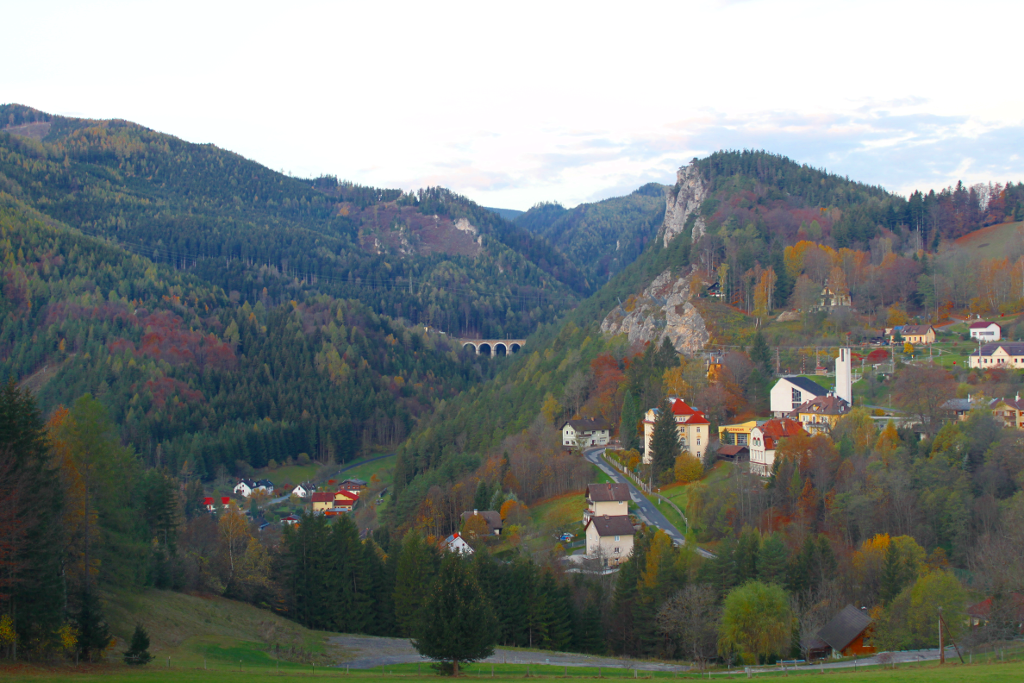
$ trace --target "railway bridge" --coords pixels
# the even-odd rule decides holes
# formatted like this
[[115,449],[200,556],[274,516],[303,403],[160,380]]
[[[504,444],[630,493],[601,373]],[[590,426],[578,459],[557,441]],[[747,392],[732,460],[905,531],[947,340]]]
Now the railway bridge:
[[473,346],[477,355],[499,356],[508,355],[518,352],[525,344],[525,339],[460,339],[459,342],[462,347]]

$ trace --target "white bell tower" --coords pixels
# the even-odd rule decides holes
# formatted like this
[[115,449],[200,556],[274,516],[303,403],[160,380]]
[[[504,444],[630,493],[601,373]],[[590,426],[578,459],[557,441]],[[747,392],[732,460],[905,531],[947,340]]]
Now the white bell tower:
[[851,348],[839,348],[839,355],[836,360],[835,366],[836,372],[836,395],[845,400],[853,406],[851,364],[852,364]]

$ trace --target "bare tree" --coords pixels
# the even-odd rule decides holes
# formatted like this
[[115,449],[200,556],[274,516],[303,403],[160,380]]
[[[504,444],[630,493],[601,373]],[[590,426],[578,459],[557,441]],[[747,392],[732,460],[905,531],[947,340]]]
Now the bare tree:
[[715,588],[707,584],[692,584],[677,593],[666,601],[657,614],[656,621],[658,629],[668,640],[678,644],[683,655],[691,659],[702,670],[708,661],[717,655],[717,634],[721,613],[720,608],[717,604]]
[[955,396],[956,382],[948,371],[939,367],[919,366],[909,366],[899,373],[895,385],[895,399],[898,406],[917,417],[921,422],[923,429],[929,434],[935,434],[941,426],[941,418],[943,414],[943,406],[946,401]]

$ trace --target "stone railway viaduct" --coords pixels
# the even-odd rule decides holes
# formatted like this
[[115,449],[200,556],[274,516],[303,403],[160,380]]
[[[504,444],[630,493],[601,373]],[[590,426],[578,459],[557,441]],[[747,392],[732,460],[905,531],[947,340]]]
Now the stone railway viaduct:
[[468,346],[472,346],[478,355],[499,356],[517,353],[525,344],[525,339],[459,339],[458,342],[464,348]]

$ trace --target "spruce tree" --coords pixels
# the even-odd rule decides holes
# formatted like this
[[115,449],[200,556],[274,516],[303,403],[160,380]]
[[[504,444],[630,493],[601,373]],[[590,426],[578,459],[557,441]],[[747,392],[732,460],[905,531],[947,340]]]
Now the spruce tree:
[[434,561],[431,551],[422,537],[418,533],[410,532],[403,539],[396,570],[394,594],[395,624],[397,632],[404,637],[409,637],[415,634],[424,598],[424,587],[430,585],[434,577]]
[[788,553],[784,542],[779,534],[773,533],[763,540],[757,559],[757,578],[764,583],[772,583],[782,586],[786,585],[786,568],[788,561]]
[[752,362],[760,369],[765,377],[771,377],[773,374],[771,364],[771,353],[767,343],[760,329],[755,334],[749,356]]
[[422,617],[417,625],[413,645],[420,654],[441,663],[441,669],[458,677],[460,664],[481,660],[493,654],[498,634],[498,625],[491,604],[480,588],[470,568],[470,562],[457,553],[450,553],[444,558],[440,570],[425,599],[422,610]]
[[108,627],[103,618],[99,602],[94,590],[87,590],[80,593],[80,604],[76,620],[79,633],[78,642],[79,653],[82,659],[90,661],[102,656],[107,647],[109,647],[111,639]]
[[895,542],[889,542],[884,558],[880,583],[879,597],[884,604],[890,603],[903,589],[907,582],[907,572]]
[[148,651],[150,644],[150,639],[146,630],[141,624],[137,624],[132,637],[129,648],[124,654],[124,662],[129,665],[144,665],[149,663],[154,658]]
[[647,454],[652,457],[653,473],[656,479],[664,472],[673,470],[676,457],[680,454],[679,438],[676,423],[669,401],[665,398],[659,408],[659,413],[655,421],[651,442],[651,448],[654,454]]
[[628,450],[634,449],[639,450],[640,444],[640,440],[638,432],[638,425],[642,417],[642,409],[637,402],[631,390],[627,389],[623,399],[623,404],[621,414],[619,435],[624,448]]

